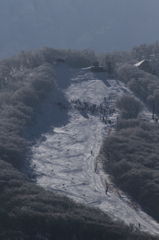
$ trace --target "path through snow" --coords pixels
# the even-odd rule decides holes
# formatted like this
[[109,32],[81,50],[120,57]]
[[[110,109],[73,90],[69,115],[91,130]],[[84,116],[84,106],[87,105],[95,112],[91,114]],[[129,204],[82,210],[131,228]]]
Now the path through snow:
[[[116,219],[126,222],[127,224],[132,223],[137,226],[140,222],[142,230],[147,231],[150,233],[159,234],[159,224],[141,210],[140,207],[131,202],[129,198],[122,192],[116,189],[113,185],[109,185],[108,194],[104,193],[109,180],[109,176],[103,173],[98,156],[99,151],[102,143],[103,137],[108,135],[109,129],[113,127],[118,113],[116,112],[109,114],[109,118],[112,124],[105,124],[103,118],[100,114],[99,109],[91,114],[92,110],[88,111],[80,109],[80,104],[85,107],[84,102],[88,104],[89,107],[94,105],[98,106],[102,105],[105,106],[107,102],[103,99],[106,97],[108,106],[113,108],[113,103],[115,98],[123,93],[130,93],[128,89],[120,82],[112,79],[108,80],[106,73],[93,73],[86,69],[72,69],[65,65],[57,65],[55,68],[56,77],[58,86],[51,94],[49,98],[43,103],[41,114],[37,120],[36,124],[27,131],[27,137],[32,136],[37,139],[36,143],[32,148],[31,163],[36,178],[37,184],[58,193],[67,195],[76,201],[92,206],[98,207]],[[79,99],[81,102],[74,102]],[[43,133],[41,138],[39,133]]]

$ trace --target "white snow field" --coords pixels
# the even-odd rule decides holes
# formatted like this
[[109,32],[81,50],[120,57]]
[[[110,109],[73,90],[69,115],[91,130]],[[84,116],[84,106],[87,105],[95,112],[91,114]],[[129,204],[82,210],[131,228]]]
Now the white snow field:
[[[152,234],[159,234],[159,224],[149,216],[135,203],[127,196],[110,182],[109,177],[103,172],[99,156],[98,155],[104,137],[108,136],[115,131],[115,123],[117,118],[118,112],[113,110],[113,102],[118,96],[124,93],[131,93],[122,83],[116,80],[109,78],[106,73],[92,73],[89,68],[85,69],[72,69],[64,63],[54,66],[57,83],[56,87],[42,104],[42,108],[36,118],[33,125],[28,128],[25,134],[27,138],[32,138],[34,143],[28,158],[31,164],[29,176],[35,179],[36,183],[44,188],[52,190],[57,193],[66,195],[76,201],[91,206],[97,207],[106,212],[115,219],[123,221],[128,224],[132,223],[137,227],[141,224],[141,230],[146,231]],[[111,125],[104,122],[111,119]],[[147,113],[147,117],[151,119],[151,115]],[[106,187],[108,187],[108,191],[106,195]]]

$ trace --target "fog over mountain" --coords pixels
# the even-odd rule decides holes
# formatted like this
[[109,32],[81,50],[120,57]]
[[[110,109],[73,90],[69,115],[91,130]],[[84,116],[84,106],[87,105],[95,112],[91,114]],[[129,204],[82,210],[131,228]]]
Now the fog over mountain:
[[3,58],[23,50],[38,48],[46,46],[56,48],[60,48],[83,49],[87,48],[92,49],[97,53],[118,50],[126,50],[136,45],[143,43],[151,43],[158,40],[159,32],[158,24],[159,20],[159,0],[119,0],[121,1],[113,0],[48,0],[0,0],[0,31],[1,35],[0,42],[0,57]]

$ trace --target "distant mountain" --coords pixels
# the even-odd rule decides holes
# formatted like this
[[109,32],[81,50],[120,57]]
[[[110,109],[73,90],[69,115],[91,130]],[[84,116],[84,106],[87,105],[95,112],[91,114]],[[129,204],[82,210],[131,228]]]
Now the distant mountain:
[[158,40],[159,30],[158,26],[159,18],[159,0],[137,0],[133,1],[129,0],[86,0],[26,0],[0,0],[0,57],[6,57],[22,50],[38,48],[46,46],[57,48],[72,48],[81,49],[88,48],[92,49],[96,52],[105,52],[117,50],[126,50],[135,45],[154,42]]

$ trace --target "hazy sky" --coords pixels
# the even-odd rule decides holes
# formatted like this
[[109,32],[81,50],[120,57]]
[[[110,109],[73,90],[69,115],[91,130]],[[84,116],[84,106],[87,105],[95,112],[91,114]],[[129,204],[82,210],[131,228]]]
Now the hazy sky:
[[8,56],[25,49],[32,49],[47,46],[55,48],[67,48],[80,49],[89,48],[95,50],[95,52],[105,52],[117,50],[127,50],[134,46],[143,43],[152,43],[158,40],[159,32],[159,0],[85,0],[0,0],[0,31],[1,35],[0,42],[0,57]]

